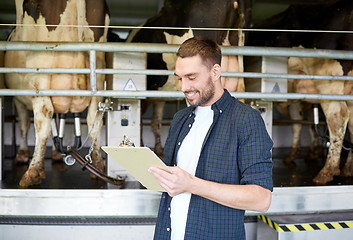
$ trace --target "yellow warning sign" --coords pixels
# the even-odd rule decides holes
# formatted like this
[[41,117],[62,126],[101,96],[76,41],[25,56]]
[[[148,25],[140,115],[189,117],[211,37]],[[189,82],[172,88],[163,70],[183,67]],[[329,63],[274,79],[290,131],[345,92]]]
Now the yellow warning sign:
[[299,224],[280,224],[273,221],[270,218],[263,215],[258,215],[258,218],[262,220],[265,223],[278,232],[291,232],[306,231],[321,230],[338,229],[349,228],[353,228],[353,221],[346,221],[328,222]]

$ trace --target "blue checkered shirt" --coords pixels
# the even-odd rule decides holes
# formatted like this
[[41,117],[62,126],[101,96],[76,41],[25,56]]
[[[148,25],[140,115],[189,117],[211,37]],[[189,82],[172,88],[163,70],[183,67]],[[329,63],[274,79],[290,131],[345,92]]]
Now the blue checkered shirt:
[[[226,91],[219,100],[211,106],[214,113],[214,120],[204,140],[195,176],[210,181],[227,184],[256,184],[273,191],[271,149],[273,144],[267,132],[261,114],[249,106],[235,99]],[[233,239],[240,240],[245,239],[244,218],[244,210],[230,208],[196,195],[192,195],[189,207],[184,239],[220,240]],[[176,113],[171,124],[165,145],[163,161],[170,166],[176,165],[176,156],[183,140],[188,133],[194,121],[194,107],[187,107]],[[171,231],[170,208],[171,198],[167,193],[163,193],[159,210],[154,239],[170,239]]]

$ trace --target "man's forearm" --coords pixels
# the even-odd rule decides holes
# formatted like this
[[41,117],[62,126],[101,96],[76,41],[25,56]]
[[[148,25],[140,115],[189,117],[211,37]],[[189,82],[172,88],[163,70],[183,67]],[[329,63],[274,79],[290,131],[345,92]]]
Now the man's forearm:
[[250,210],[263,212],[267,211],[270,205],[271,201],[271,191],[260,186],[256,185],[240,185],[222,184],[208,181],[195,177],[194,177],[190,186],[189,191],[193,194],[206,198],[210,200],[229,207],[239,209],[246,210]]

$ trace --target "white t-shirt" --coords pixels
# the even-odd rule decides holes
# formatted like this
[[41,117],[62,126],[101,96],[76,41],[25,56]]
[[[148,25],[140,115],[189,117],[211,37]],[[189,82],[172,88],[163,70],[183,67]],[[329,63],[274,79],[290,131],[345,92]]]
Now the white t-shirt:
[[[181,168],[186,171],[192,175],[194,175],[197,167],[202,146],[206,135],[213,121],[213,112],[211,106],[207,106],[203,107],[200,106],[195,109],[195,120],[189,132],[183,141],[178,152],[177,157],[177,166]],[[173,197],[171,203],[171,211],[170,215],[171,219],[171,240],[180,240],[184,239],[187,217],[191,195],[190,193],[183,193]]]

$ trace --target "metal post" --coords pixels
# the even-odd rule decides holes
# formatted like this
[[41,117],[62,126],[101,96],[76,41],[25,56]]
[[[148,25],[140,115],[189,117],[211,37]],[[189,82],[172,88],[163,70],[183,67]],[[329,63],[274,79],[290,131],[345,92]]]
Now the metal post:
[[4,125],[3,116],[3,101],[4,97],[0,97],[0,121],[1,119],[0,128],[0,180],[3,180],[3,157],[4,159],[3,152],[3,123]]
[[91,89],[92,91],[96,91],[97,90],[96,73],[96,51],[94,50],[90,50],[90,79]]

